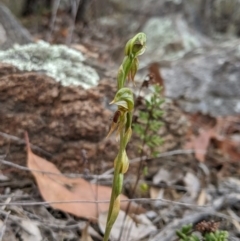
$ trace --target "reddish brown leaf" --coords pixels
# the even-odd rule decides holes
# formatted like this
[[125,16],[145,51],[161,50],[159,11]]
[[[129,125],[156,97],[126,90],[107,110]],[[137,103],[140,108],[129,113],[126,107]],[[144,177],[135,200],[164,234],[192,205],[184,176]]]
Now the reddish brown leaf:
[[229,161],[240,161],[240,142],[238,141],[230,140],[226,138],[222,139],[218,138],[220,139],[215,139],[215,144],[222,152],[225,157],[229,159]]
[[194,115],[189,115],[189,119],[192,124],[191,128],[189,132],[189,141],[186,146],[187,149],[191,148],[195,150],[195,154],[196,158],[200,161],[204,161],[206,153],[211,140],[212,145],[214,143],[215,148],[221,151],[222,155],[223,155],[231,161],[240,161],[240,116],[230,116],[214,118],[206,115],[198,114],[192,114]]
[[196,159],[202,162],[204,162],[210,142],[213,137],[215,137],[215,130],[216,122],[215,118],[211,117],[207,115],[203,115],[198,113],[196,114],[189,114],[188,116],[191,123],[192,123],[191,128],[189,132],[189,143],[188,141],[185,147],[187,149],[192,149],[195,151],[195,155]]
[[[86,219],[96,220],[100,212],[103,212],[108,210],[109,203],[89,203],[96,201],[110,200],[111,188],[90,183],[85,180],[81,178],[69,178],[62,175],[55,165],[34,154],[31,150],[27,136],[26,137],[28,157],[27,160],[27,165],[29,169],[33,170],[32,173],[35,178],[40,192],[44,200],[51,202],[60,202],[58,201],[66,202],[79,200],[87,202],[81,203],[74,202],[72,203],[56,203],[50,204],[53,208],[61,210],[70,213],[79,217],[88,218]],[[131,205],[131,209],[130,212],[141,212],[144,210],[140,208],[136,205]],[[127,202],[121,202],[121,209],[125,210],[127,207]],[[129,199],[125,196],[121,195],[121,199]]]
[[208,145],[209,147],[210,140],[214,135],[214,134],[213,130],[209,130],[199,129],[199,133],[198,136],[191,136],[190,141],[187,143],[186,148],[189,149],[194,149],[195,151],[195,156],[199,161],[204,162],[207,151]]

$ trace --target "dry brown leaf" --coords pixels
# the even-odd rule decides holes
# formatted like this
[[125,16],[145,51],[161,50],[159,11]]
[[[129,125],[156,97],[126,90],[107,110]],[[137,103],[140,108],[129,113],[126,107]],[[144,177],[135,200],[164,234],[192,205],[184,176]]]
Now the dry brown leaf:
[[223,155],[227,157],[230,161],[239,161],[240,159],[240,116],[229,116],[227,117],[221,117],[217,118],[216,133],[217,133],[214,139],[214,143],[216,147],[222,151]]
[[211,142],[217,149],[221,150],[222,154],[230,160],[228,161],[239,161],[240,157],[240,116],[227,116],[215,118],[205,115],[197,113],[199,114],[189,114],[188,117],[192,124],[191,128],[189,132],[189,141],[184,148],[189,149],[194,149],[196,158],[201,162],[205,161],[206,152]]
[[239,161],[240,159],[240,142],[238,141],[229,140],[228,138],[217,138],[217,136],[214,140],[214,142],[217,148],[218,148],[222,151],[223,155],[229,159],[229,161]]
[[153,80],[155,84],[159,84],[162,88],[161,93],[162,94],[164,95],[165,91],[164,81],[160,72],[160,67],[159,63],[155,62],[150,64],[148,69],[149,73],[149,74],[153,76]]
[[195,152],[195,158],[201,162],[204,162],[207,152],[209,146],[212,138],[214,138],[216,134],[216,125],[217,121],[216,118],[206,115],[200,113],[196,113],[194,114],[189,114],[187,115],[189,120],[191,124],[188,135],[189,141],[186,143],[185,148],[188,149],[193,149]]
[[210,130],[199,129],[199,133],[198,136],[192,135],[194,136],[191,136],[190,140],[185,147],[187,149],[194,149],[195,151],[195,156],[200,162],[204,162],[208,147],[211,139],[214,135],[214,131],[210,129]]
[[[81,178],[69,178],[62,175],[55,165],[36,155],[31,151],[29,141],[26,134],[27,151],[28,155],[27,162],[28,169],[35,170],[31,172],[34,176],[43,199],[49,202],[67,202],[79,200],[87,202],[81,203],[74,202],[70,203],[54,203],[50,204],[54,209],[58,209],[72,214],[81,217],[93,220],[93,221],[97,219],[99,213],[103,212],[108,210],[109,203],[89,203],[91,202],[107,200],[110,200],[111,188],[90,183],[85,180]],[[143,212],[142,208],[133,203],[130,212]],[[126,210],[127,206],[127,202],[121,202],[121,209]],[[121,195],[121,199],[129,199],[125,196]],[[48,173],[40,173],[42,172],[50,172]]]

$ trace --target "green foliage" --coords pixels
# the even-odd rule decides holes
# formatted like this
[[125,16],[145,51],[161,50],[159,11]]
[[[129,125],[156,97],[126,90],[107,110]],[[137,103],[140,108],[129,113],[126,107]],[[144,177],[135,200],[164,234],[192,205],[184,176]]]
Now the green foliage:
[[146,99],[145,102],[146,110],[140,110],[139,112],[138,123],[134,123],[133,125],[133,129],[134,131],[142,141],[142,145],[141,145],[142,150],[146,144],[150,149],[152,154],[152,156],[155,156],[159,154],[157,150],[156,150],[163,142],[163,140],[158,134],[159,129],[161,128],[163,124],[160,120],[161,119],[163,115],[162,104],[164,103],[164,99],[162,98],[160,94],[162,89],[159,85],[155,85],[154,90],[149,99]]
[[195,234],[194,233],[193,227],[190,223],[190,225],[186,225],[181,228],[181,230],[177,230],[176,233],[176,234],[178,237],[179,238],[178,241],[227,241],[229,236],[227,231],[216,230],[212,232],[206,232],[208,231],[202,232],[201,231],[199,236],[198,236]]
[[176,233],[179,238],[179,241],[200,241],[200,240],[196,235],[192,234],[193,230],[192,229],[192,225],[187,225],[183,226],[181,230],[177,230]]
[[205,240],[208,241],[226,241],[228,238],[228,232],[226,231],[215,231],[217,232],[206,233],[204,236]]

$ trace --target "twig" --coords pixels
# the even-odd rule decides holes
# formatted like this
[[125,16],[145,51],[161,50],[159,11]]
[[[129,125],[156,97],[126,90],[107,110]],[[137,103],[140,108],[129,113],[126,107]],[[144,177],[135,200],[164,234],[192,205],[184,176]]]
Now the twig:
[[238,232],[239,234],[240,232],[240,226],[239,221],[240,223],[240,218],[229,208],[228,207],[227,211],[233,220],[233,223]]
[[72,20],[71,24],[69,28],[69,33],[67,37],[66,44],[67,45],[69,46],[70,45],[72,41],[72,37],[75,27],[75,23],[77,15],[77,13],[81,0],[74,0],[76,1],[72,1]]
[[[26,144],[25,140],[12,135],[6,133],[0,132],[0,136],[1,136],[9,140],[14,141],[20,144]],[[38,151],[49,157],[50,157],[54,156],[50,153],[35,145],[31,144],[30,145],[31,149]]]
[[[71,178],[76,177],[84,177],[86,176],[81,174],[77,174],[61,173],[63,174],[57,173],[49,172],[31,169],[30,169],[27,167],[13,163],[9,161],[2,159],[1,160],[2,156],[0,156],[0,162],[5,165],[11,166],[21,170],[41,173],[50,174],[58,176],[66,176]],[[194,153],[195,153],[197,152],[195,151],[191,149],[187,150],[183,150],[179,149],[181,150],[176,150],[163,153],[160,154],[156,157],[158,158],[175,155],[186,154],[186,155]],[[113,173],[114,169],[112,168],[100,175],[91,175],[91,178],[97,179],[107,179],[112,177],[111,173]],[[130,161],[130,164],[136,163],[140,161],[142,159],[140,158],[135,158]],[[34,148],[39,150],[38,147],[31,145],[31,148],[34,149]],[[26,142],[16,137],[12,137],[22,141],[22,143],[24,143]],[[149,157],[145,156],[144,155],[143,160],[147,160],[148,158]],[[0,135],[5,134],[0,132]],[[199,149],[198,153],[199,152],[201,152]]]
[[[69,224],[68,221],[62,221],[55,219],[50,221],[45,219],[39,219],[38,217],[34,217],[34,219],[36,218],[39,220],[37,221],[31,221],[34,222],[36,225],[41,226],[48,227],[59,230],[71,230],[75,229],[80,230],[78,229],[83,230],[86,225],[86,221],[75,221],[77,222],[73,224]],[[15,221],[29,220],[29,218],[27,217],[20,217],[13,215],[10,214],[8,217],[12,220]],[[96,239],[101,239],[101,236],[90,226],[88,230],[89,234],[92,236],[98,238]],[[0,209],[0,213],[6,217],[8,213],[5,211],[1,211]]]
[[[156,156],[154,159],[159,158],[170,156],[184,154],[189,155],[187,154],[201,153],[205,153],[205,151],[201,150],[196,150],[190,149],[186,150],[180,149],[179,150],[175,150],[162,153]],[[131,160],[130,163],[134,163],[139,162],[142,160],[144,161],[152,159],[153,158],[149,158],[149,156],[143,156],[142,158],[140,157],[136,158]]]
[[5,165],[14,167],[21,170],[35,172],[54,175],[61,176],[63,176],[63,174],[59,173],[48,172],[46,171],[42,171],[34,169],[31,169],[27,167],[16,164],[9,161],[8,161],[1,159],[0,158],[0,163],[4,164]]
[[[107,200],[102,200],[98,201],[92,200],[71,200],[67,201],[52,201],[34,202],[16,202],[4,203],[0,203],[0,206],[4,205],[9,206],[13,205],[18,206],[38,206],[42,205],[59,204],[78,203],[89,203],[87,204],[94,203],[92,204],[101,203],[108,203],[111,201]],[[136,202],[134,201],[141,202],[151,202],[160,201],[172,204],[190,207],[200,208],[204,208],[212,206],[210,205],[198,206],[197,204],[193,204],[180,202],[168,200],[169,199],[155,198],[157,199],[151,198],[136,198],[132,199],[123,199],[119,201],[122,202]]]
[[[9,161],[0,158],[0,163],[4,164],[5,165],[14,167],[20,170],[26,171],[35,172],[46,174],[49,174],[59,176],[65,176],[71,178],[80,177],[84,177],[86,176],[82,174],[62,173],[56,173],[52,172],[44,171],[33,169],[31,169],[27,167],[13,163]],[[87,175],[90,176],[90,177],[95,179],[98,178],[103,178],[101,174],[101,176],[95,175]],[[113,176],[111,175],[106,175],[103,177],[107,178],[111,178]]]
[[0,241],[2,241],[6,228],[6,223],[8,218],[10,214],[10,211],[6,212],[5,218],[1,228],[0,231]]
[[[70,229],[77,228],[82,224],[80,223],[71,225],[67,225],[67,223],[65,222],[61,223],[63,224],[57,225],[55,224],[56,222],[56,220],[54,221],[54,225],[52,222],[49,222],[46,220],[42,221],[31,221],[39,225],[48,225],[46,226],[58,229]],[[13,220],[15,221],[24,220],[22,219],[26,219],[24,218],[9,214],[8,217]],[[1,210],[0,209],[0,213],[6,216],[8,213],[8,212]]]
[[47,37],[47,41],[50,42],[51,38],[53,32],[56,19],[57,13],[60,3],[61,0],[54,0],[53,3],[51,18],[50,23],[50,32],[49,32]]

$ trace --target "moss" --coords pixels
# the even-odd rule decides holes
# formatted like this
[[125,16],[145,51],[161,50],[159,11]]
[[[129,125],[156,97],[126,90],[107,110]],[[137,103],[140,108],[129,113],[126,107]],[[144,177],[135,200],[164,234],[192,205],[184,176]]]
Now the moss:
[[66,86],[71,85],[80,85],[85,88],[89,88],[98,84],[99,77],[97,73],[94,69],[89,66],[85,65],[83,62],[85,59],[81,52],[71,49],[63,45],[51,45],[43,41],[38,41],[40,42],[19,46],[21,45],[16,45],[11,49],[4,51],[0,51],[0,61],[11,64],[17,67],[23,71],[34,71],[45,74],[53,78],[57,81]]

